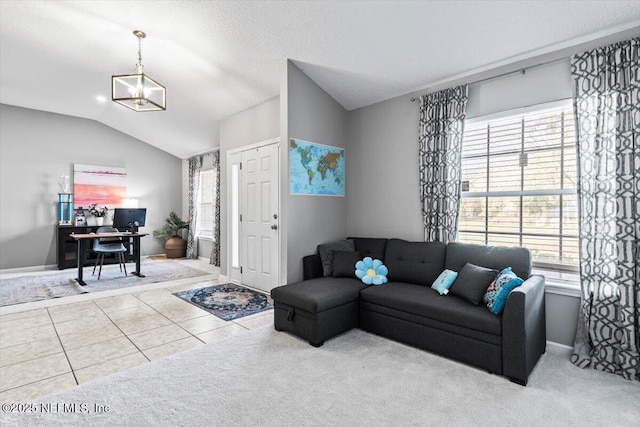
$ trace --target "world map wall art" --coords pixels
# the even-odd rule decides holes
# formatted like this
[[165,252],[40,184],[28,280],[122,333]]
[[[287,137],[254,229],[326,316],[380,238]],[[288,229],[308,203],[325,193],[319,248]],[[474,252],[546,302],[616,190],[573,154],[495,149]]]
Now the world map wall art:
[[291,139],[289,149],[290,191],[291,195],[345,196],[345,156],[344,149],[295,139]]

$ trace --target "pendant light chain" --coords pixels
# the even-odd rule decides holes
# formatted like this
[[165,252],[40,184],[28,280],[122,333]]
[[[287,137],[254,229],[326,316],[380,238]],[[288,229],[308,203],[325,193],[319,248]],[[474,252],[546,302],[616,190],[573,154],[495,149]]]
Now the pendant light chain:
[[139,67],[141,71],[143,68],[142,62],[141,43],[142,37],[139,35],[137,35],[139,43],[138,54],[138,61],[137,68]]

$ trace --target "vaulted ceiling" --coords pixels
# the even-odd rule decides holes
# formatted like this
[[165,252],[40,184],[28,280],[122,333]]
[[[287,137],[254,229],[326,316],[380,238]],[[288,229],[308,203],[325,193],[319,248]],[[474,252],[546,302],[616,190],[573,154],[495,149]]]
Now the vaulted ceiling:
[[[347,110],[351,110],[420,89],[453,76],[464,75],[529,57],[557,48],[636,27],[640,28],[640,1],[240,1],[1,1],[0,6],[0,103],[94,119],[181,158],[218,146],[218,120],[279,94],[279,64],[288,57]],[[110,101],[110,75],[133,72],[137,58],[137,40],[131,33],[136,28],[148,33],[141,46],[146,73],[167,87],[167,111],[137,114]]]

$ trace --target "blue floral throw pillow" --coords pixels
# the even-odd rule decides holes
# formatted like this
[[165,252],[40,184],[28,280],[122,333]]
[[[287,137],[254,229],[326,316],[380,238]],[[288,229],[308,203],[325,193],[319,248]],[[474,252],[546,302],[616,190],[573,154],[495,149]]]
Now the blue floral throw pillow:
[[440,295],[444,295],[448,294],[450,288],[458,276],[457,272],[447,269],[443,271],[432,285],[431,288],[437,291]]
[[365,285],[380,285],[388,282],[388,278],[387,280],[388,269],[380,260],[369,257],[365,257],[363,260],[359,261],[355,264],[356,271],[355,272],[356,277],[360,279]]
[[508,296],[511,291],[523,283],[523,279],[517,276],[511,269],[511,267],[507,267],[500,272],[493,283],[489,287],[483,298],[484,301],[491,312],[495,314],[501,313],[504,308]]

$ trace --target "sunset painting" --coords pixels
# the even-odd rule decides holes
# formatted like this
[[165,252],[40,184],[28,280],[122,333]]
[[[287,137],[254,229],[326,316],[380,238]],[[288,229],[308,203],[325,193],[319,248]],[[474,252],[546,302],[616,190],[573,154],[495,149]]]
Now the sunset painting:
[[121,207],[126,196],[126,169],[124,168],[79,164],[74,164],[74,204],[75,208],[81,207],[86,208],[94,203],[100,206],[105,206],[111,209],[117,207]]

